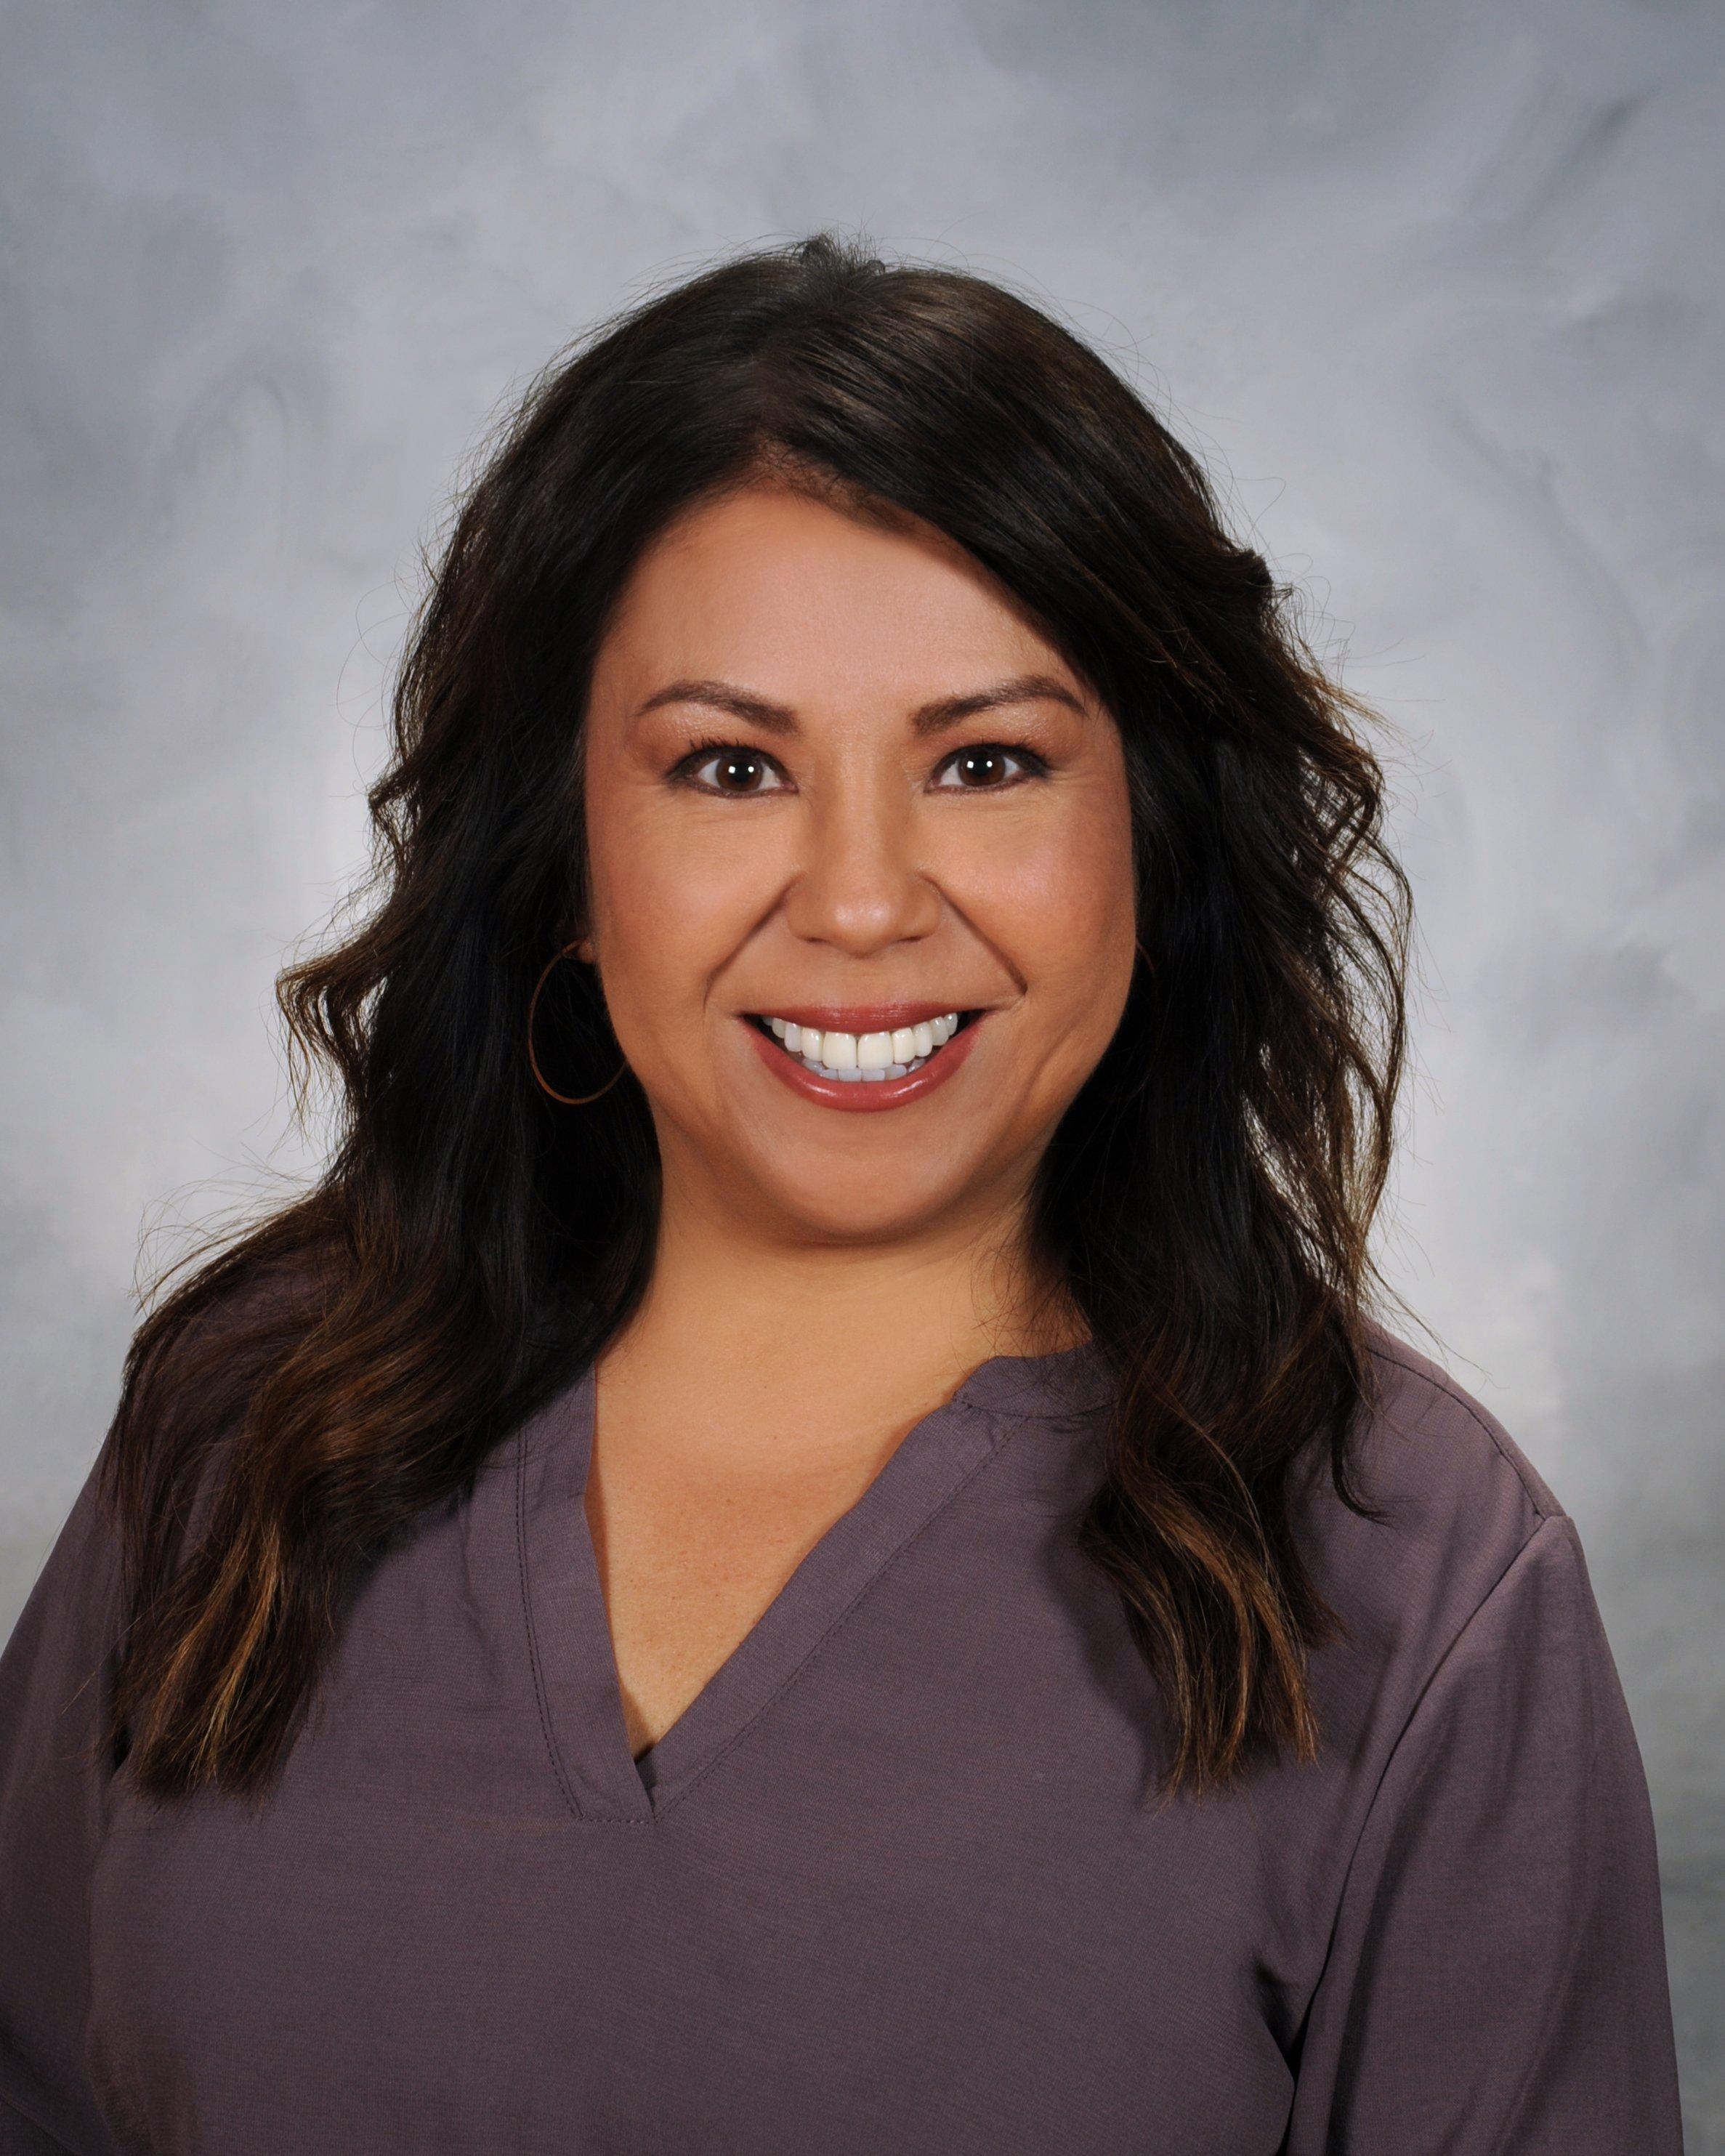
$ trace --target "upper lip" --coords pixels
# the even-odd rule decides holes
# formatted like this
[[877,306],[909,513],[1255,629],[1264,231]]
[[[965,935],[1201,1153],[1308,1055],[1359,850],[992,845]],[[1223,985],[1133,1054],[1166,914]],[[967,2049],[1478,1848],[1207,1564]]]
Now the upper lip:
[[744,1015],[780,1019],[812,1029],[860,1034],[904,1029],[957,1011],[962,1015],[967,1007],[952,1001],[906,1001],[866,1006],[779,1004]]

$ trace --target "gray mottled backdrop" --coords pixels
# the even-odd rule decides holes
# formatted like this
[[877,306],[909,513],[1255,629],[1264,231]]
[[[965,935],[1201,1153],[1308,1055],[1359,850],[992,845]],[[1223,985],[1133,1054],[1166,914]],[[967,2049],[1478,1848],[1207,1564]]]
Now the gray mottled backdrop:
[[1725,13],[1680,4],[1260,4],[1230,0],[875,0],[872,6],[408,0],[67,7],[13,0],[0,58],[5,928],[0,1168],[4,1186],[3,1631],[93,1455],[115,1399],[136,1255],[300,1172],[269,1010],[272,974],[362,860],[361,787],[379,762],[381,698],[414,586],[415,547],[498,403],[584,323],[725,249],[830,223],[1013,281],[1104,347],[1205,454],[1245,529],[1309,593],[1344,677],[1401,730],[1397,831],[1424,910],[1420,1057],[1386,1256],[1456,1375],[1498,1411],[1579,1518],[1645,1755],[1661,1833],[1692,2152],[1723,2151],[1722,1867],[1721,1064],[1725,738],[1722,740],[1721,130]]

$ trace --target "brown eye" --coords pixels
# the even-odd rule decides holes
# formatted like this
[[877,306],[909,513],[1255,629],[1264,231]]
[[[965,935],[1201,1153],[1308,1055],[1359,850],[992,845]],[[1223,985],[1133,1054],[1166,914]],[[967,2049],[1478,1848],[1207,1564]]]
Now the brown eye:
[[[1044,760],[1031,750],[999,744],[982,744],[956,752],[942,768],[956,776],[956,784],[943,786],[938,790],[1003,790],[1048,768]],[[1022,767],[1015,772],[1009,767],[1015,765]]]
[[679,774],[700,790],[744,797],[778,789],[772,783],[775,767],[763,754],[742,747],[702,745],[679,766]]

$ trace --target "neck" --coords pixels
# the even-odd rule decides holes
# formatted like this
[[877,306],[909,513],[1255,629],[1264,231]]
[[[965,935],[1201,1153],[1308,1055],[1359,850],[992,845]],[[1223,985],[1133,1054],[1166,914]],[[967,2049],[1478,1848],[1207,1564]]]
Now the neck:
[[865,1244],[772,1235],[680,1199],[668,1186],[647,1295],[605,1359],[611,1368],[670,1367],[703,1372],[714,1386],[838,1404],[941,1396],[990,1356],[1055,1353],[1081,1342],[1088,1331],[1057,1283],[1036,1278],[1024,1253],[1021,1209],[983,1220],[946,1221],[910,1235]]

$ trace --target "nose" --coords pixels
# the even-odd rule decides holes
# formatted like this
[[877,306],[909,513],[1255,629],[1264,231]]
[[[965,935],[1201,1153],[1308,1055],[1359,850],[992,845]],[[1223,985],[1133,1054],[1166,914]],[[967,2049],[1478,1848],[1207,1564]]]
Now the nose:
[[835,784],[811,807],[802,837],[802,855],[783,905],[787,925],[800,939],[831,945],[851,957],[870,957],[896,942],[917,939],[933,932],[941,919],[942,897],[919,857],[917,819],[901,777]]

